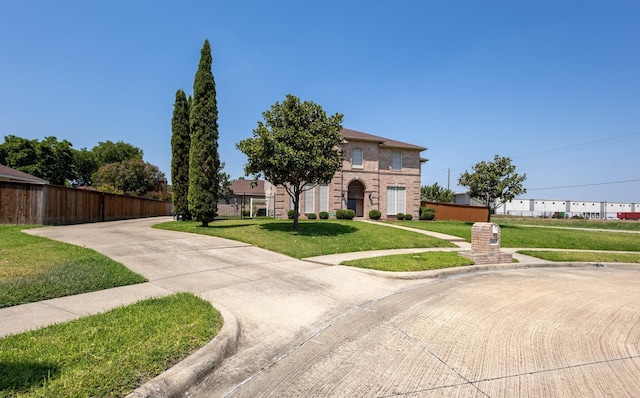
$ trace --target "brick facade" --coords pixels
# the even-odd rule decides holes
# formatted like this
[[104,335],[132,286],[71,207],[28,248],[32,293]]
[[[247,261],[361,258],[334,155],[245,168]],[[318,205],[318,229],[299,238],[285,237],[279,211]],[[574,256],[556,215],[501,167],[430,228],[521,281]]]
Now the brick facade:
[[[300,214],[313,213],[317,214],[322,211],[333,213],[339,209],[352,208],[358,217],[368,217],[369,210],[376,209],[382,213],[382,218],[392,218],[399,212],[410,214],[417,218],[419,214],[420,200],[421,165],[425,160],[419,156],[426,148],[351,130],[343,129],[342,134],[346,141],[341,148],[344,154],[344,161],[341,169],[337,171],[331,182],[325,187],[316,186],[309,193],[301,195]],[[275,203],[269,206],[275,209],[275,216],[279,218],[287,217],[287,210],[292,208],[291,201],[283,187],[276,187],[266,182],[265,187],[266,197],[272,197]],[[395,155],[396,165],[392,164]]]

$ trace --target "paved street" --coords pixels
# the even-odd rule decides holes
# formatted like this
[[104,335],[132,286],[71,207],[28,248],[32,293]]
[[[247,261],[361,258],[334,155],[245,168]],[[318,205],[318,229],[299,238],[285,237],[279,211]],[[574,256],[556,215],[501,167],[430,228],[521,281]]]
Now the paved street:
[[[556,396],[638,396],[640,390],[640,267],[591,266],[509,269],[447,274],[434,278],[428,273],[415,279],[399,279],[357,269],[297,260],[245,244],[217,238],[152,229],[151,225],[168,219],[161,218],[33,229],[31,233],[93,248],[148,278],[151,282],[133,287],[118,290],[118,304],[177,291],[192,291],[224,311],[226,324],[240,328],[236,350],[203,378],[189,384],[184,392],[194,397],[248,396],[395,396],[525,397]],[[96,311],[106,293],[96,291],[75,302],[69,297],[38,304],[38,311],[61,310],[72,318]],[[26,330],[29,316],[20,317],[13,308],[16,323],[21,319]],[[3,322],[9,312],[1,312]]]

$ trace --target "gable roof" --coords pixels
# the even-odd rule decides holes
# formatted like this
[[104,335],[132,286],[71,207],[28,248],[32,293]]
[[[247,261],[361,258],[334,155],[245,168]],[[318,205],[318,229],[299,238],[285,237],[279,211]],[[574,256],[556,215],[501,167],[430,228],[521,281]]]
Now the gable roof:
[[[264,180],[245,180],[239,179],[231,182],[230,187],[234,195],[239,195],[243,194],[253,196],[264,196],[265,194]],[[255,186],[252,185],[255,184]]]
[[381,147],[394,148],[407,149],[412,150],[423,151],[427,149],[426,147],[419,146],[374,135],[353,130],[343,128],[341,131],[342,136],[348,141],[358,141],[377,142]]
[[9,167],[4,165],[0,165],[0,181],[19,182],[44,185],[49,183],[48,181],[21,171],[13,169]]

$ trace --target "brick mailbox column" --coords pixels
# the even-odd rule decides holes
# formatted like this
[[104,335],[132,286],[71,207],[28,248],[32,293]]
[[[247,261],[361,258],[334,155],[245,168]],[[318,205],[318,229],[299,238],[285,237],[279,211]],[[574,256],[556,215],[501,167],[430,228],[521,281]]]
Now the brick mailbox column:
[[472,253],[461,252],[460,255],[471,259],[477,264],[489,264],[508,263],[512,262],[512,255],[508,253],[502,253],[500,250],[500,228],[498,224],[492,223],[474,223],[472,227],[472,234],[471,239]]

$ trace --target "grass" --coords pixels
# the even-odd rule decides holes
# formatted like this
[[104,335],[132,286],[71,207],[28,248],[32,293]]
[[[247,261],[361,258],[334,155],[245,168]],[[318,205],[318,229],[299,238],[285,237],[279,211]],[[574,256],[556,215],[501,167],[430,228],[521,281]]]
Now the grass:
[[0,308],[65,296],[95,291],[114,287],[146,282],[145,278],[131,271],[122,265],[93,250],[30,235],[21,232],[27,226],[12,226],[0,225]]
[[348,220],[323,220],[313,221],[301,220],[298,231],[293,231],[291,220],[258,219],[254,220],[218,220],[209,224],[208,228],[199,227],[200,222],[174,221],[153,226],[157,228],[215,236],[243,242],[296,258],[301,258],[340,253],[401,248],[455,247],[451,243],[413,232],[399,229],[391,229],[385,226]]
[[[501,228],[501,246],[513,248],[548,248],[594,250],[631,251],[640,251],[640,238],[637,234],[595,231],[571,230],[552,228],[533,228],[511,224],[503,224]],[[471,238],[471,228],[473,223],[449,221],[425,222],[415,221],[395,221],[391,223],[438,232],[461,237],[470,242]]]
[[461,256],[456,252],[424,252],[420,253],[394,255],[377,257],[346,261],[341,264],[345,265],[384,271],[401,272],[420,271],[447,268],[471,265],[475,263],[472,260]]
[[541,251],[523,250],[517,252],[522,254],[555,262],[607,262],[630,263],[640,263],[640,254],[622,253],[590,252],[577,252],[555,251]]
[[636,231],[640,231],[640,222],[634,221],[620,221],[608,220],[586,219],[561,219],[541,218],[523,217],[501,216],[493,216],[491,221],[503,225],[521,225],[548,226],[572,228],[605,229],[609,230]]
[[167,297],[142,301],[130,306],[118,308],[108,312],[45,328],[0,339],[0,397],[89,397],[124,396],[140,385],[151,379],[211,340],[220,330],[222,323],[221,316],[210,304],[189,293],[181,293]]

